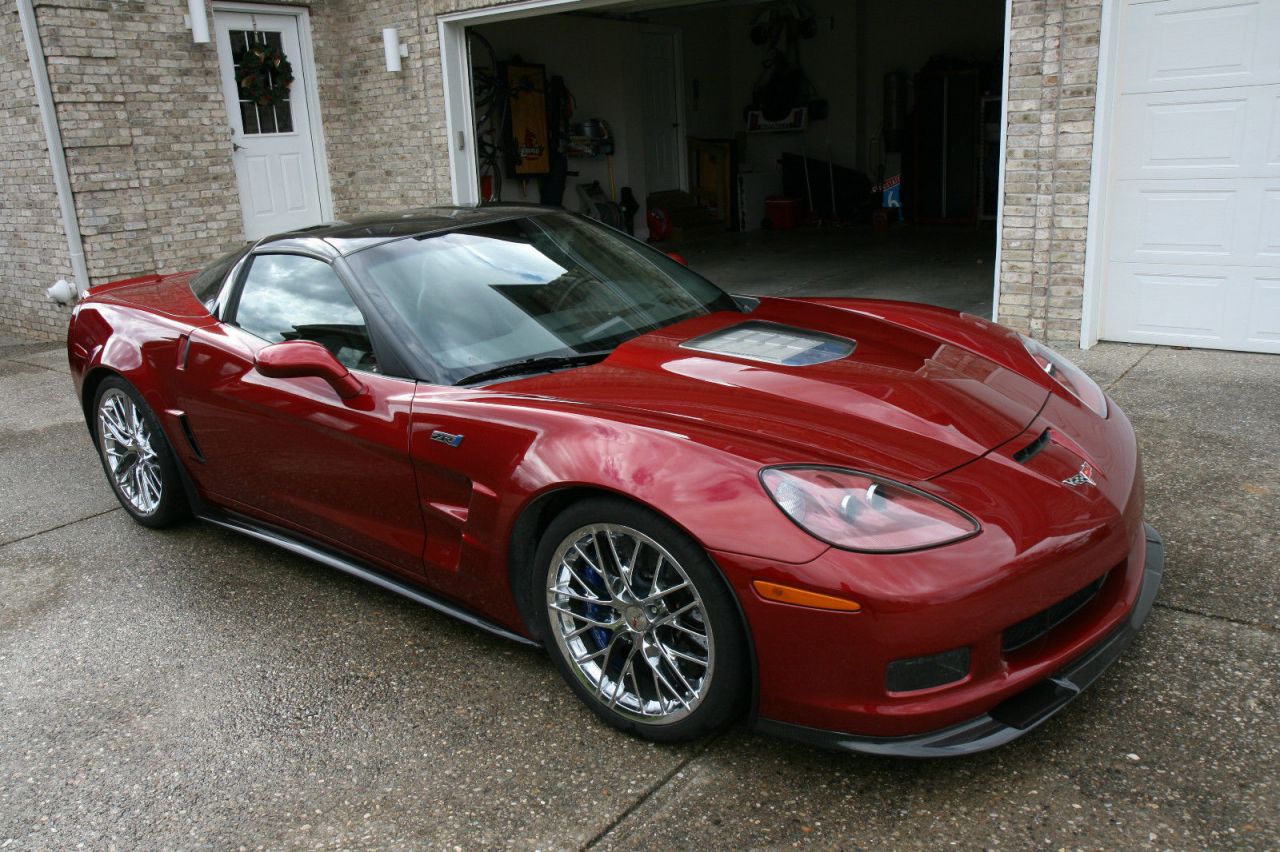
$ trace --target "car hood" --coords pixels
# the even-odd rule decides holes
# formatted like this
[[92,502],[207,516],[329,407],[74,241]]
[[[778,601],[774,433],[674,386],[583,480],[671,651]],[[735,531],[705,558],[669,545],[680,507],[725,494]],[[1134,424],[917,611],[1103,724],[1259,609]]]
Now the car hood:
[[[870,314],[831,305],[789,299],[764,299],[750,315],[722,312],[690,320],[632,339],[600,364],[493,385],[488,391],[521,397],[524,404],[555,401],[635,418],[770,463],[804,462],[846,465],[907,480],[927,480],[960,466],[1021,434],[1042,408],[1049,392],[1044,385],[963,345]],[[762,322],[845,337],[857,345],[849,356],[807,366],[785,366],[689,348],[690,341],[745,322]]]

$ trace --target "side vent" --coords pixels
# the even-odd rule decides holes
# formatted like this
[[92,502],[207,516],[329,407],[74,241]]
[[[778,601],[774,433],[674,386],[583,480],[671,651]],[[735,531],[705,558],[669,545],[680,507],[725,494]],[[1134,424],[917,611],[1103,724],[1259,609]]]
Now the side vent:
[[1042,451],[1050,442],[1052,436],[1051,429],[1046,428],[1035,440],[1013,454],[1013,459],[1021,464],[1025,464]]
[[184,413],[177,416],[185,437],[189,445],[196,457],[201,463],[205,463],[205,458],[202,453],[189,423],[188,416]]

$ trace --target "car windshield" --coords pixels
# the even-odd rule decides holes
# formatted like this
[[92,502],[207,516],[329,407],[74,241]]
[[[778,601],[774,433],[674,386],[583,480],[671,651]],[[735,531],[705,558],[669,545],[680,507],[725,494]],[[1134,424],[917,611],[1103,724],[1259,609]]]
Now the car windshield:
[[635,336],[692,317],[722,310],[738,310],[731,297],[669,257],[591,221],[562,213],[542,213],[382,244],[350,255],[349,261],[358,274],[382,293],[434,363],[444,383],[462,382],[501,367],[535,359],[569,358],[607,352]]

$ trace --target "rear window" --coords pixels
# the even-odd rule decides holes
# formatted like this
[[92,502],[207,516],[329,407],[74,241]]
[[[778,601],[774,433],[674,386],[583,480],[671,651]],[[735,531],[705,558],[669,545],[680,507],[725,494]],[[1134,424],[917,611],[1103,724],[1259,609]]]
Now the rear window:
[[235,265],[249,250],[250,245],[244,245],[225,254],[212,262],[191,279],[190,286],[197,299],[204,303],[206,307],[211,308],[228,273]]

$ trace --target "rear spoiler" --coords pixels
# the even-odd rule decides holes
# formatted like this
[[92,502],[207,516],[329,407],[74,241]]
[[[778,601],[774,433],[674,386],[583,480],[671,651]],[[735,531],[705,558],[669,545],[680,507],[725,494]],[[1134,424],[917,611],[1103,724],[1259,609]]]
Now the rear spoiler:
[[108,282],[90,287],[87,291],[89,295],[96,296],[117,289],[128,286],[157,282],[163,277],[155,273],[151,274]]

